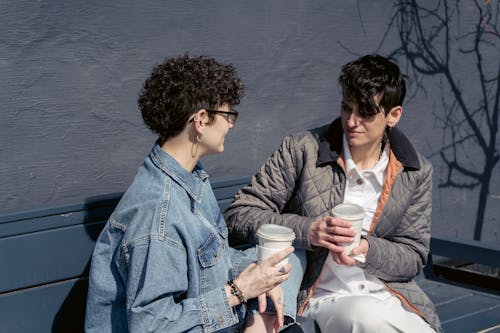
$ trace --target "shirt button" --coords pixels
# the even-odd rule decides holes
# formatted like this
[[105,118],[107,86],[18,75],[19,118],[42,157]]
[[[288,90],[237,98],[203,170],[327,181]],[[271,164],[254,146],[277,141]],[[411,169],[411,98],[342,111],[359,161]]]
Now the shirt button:
[[364,290],[365,289],[365,285],[364,284],[360,284],[359,287],[360,290]]
[[358,185],[362,185],[363,184],[363,180],[360,178],[359,177],[356,181],[356,182]]

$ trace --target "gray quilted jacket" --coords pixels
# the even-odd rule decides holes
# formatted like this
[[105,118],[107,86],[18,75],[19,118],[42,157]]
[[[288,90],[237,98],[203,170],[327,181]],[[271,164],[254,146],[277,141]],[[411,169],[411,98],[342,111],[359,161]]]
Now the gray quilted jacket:
[[[346,180],[341,153],[342,145],[342,131],[339,118],[332,124],[286,137],[279,148],[265,163],[247,186],[241,189],[224,214],[229,228],[232,245],[257,242],[256,232],[261,224],[270,223],[288,226],[293,229],[296,235],[294,247],[307,249],[307,266],[298,297],[299,314],[303,310],[313,293],[324,262],[328,254],[328,249],[312,246],[308,241],[308,231],[313,221],[319,216],[327,215],[331,208],[343,201],[344,189]],[[387,289],[401,299],[403,305],[422,316],[436,331],[440,331],[440,323],[433,304],[413,280],[421,271],[426,262],[429,250],[432,179],[432,165],[425,158],[418,154],[402,132],[395,128],[386,134],[391,146],[390,159],[380,200],[368,235],[369,249],[365,263],[360,266],[386,283]]]

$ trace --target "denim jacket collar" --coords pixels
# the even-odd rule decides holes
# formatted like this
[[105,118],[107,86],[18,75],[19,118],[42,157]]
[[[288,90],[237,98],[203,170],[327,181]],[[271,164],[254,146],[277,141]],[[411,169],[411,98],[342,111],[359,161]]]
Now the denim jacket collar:
[[[326,131],[319,138],[318,158],[317,159],[316,165],[319,166],[337,161],[342,152],[342,139],[343,131],[341,125],[340,117],[332,122]],[[390,148],[396,157],[403,165],[405,167],[418,170],[420,166],[417,153],[415,149],[407,137],[397,128],[392,128],[391,130],[387,130],[386,133],[390,144]]]
[[179,164],[180,163],[170,155],[161,149],[160,145],[157,142],[150,153],[150,158],[155,165],[178,183],[195,201],[200,202],[202,197],[204,187],[203,182],[208,178],[208,174],[203,169],[199,161],[191,173]]

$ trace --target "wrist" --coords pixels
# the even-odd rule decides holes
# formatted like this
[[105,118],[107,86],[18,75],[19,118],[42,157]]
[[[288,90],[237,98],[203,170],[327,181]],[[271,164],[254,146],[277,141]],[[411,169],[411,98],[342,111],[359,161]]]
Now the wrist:
[[230,306],[233,307],[234,307],[240,304],[240,302],[238,298],[231,293],[231,288],[226,282],[225,289],[226,295],[229,301]]
[[234,280],[230,280],[227,282],[227,286],[228,284],[230,290],[230,294],[238,299],[239,303],[246,303],[247,301],[247,299],[243,291],[239,288],[238,283]]

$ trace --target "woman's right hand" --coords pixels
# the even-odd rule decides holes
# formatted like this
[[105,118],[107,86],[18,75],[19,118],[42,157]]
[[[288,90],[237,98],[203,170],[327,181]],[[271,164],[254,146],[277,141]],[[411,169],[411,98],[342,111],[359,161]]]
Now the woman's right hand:
[[355,233],[351,228],[351,223],[331,216],[320,216],[312,223],[309,232],[309,240],[312,245],[326,248],[332,252],[335,252],[339,253],[343,251],[342,243],[351,243],[354,239]]
[[288,279],[291,265],[288,263],[283,266],[277,266],[277,264],[294,252],[294,248],[290,246],[276,253],[270,257],[257,263],[253,263],[246,267],[234,281],[235,283],[243,293],[247,299],[252,299],[267,292]]

